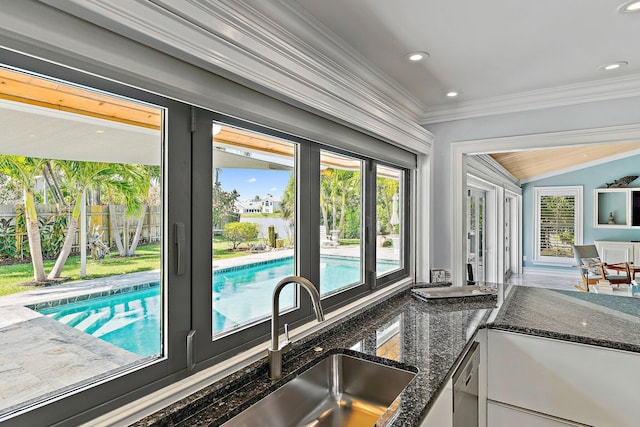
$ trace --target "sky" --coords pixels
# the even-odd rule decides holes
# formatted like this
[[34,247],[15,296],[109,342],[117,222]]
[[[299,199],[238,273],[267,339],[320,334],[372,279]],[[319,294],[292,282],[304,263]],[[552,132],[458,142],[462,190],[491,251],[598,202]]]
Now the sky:
[[271,194],[274,196],[282,196],[286,187],[289,177],[294,171],[278,170],[240,169],[230,168],[224,168],[220,170],[218,178],[221,184],[222,189],[226,191],[231,191],[235,188],[240,194],[240,200],[252,199],[257,195],[262,197],[267,194]]

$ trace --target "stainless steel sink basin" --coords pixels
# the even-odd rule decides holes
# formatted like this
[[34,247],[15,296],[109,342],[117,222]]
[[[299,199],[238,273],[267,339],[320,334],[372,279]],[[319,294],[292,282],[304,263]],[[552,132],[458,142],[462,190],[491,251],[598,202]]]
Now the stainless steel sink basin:
[[249,427],[274,426],[282,427],[295,426],[373,426],[415,376],[415,373],[343,354],[334,354],[324,358],[318,363],[227,422],[223,426],[245,426]]

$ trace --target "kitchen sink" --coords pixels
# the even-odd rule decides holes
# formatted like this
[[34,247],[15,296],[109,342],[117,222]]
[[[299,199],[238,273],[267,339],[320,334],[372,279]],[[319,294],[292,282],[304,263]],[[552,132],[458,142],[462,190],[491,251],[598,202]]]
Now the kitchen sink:
[[325,357],[295,378],[225,423],[224,427],[241,426],[276,426],[280,427],[297,426],[373,426],[417,374],[411,371],[385,365],[345,354],[333,354]]

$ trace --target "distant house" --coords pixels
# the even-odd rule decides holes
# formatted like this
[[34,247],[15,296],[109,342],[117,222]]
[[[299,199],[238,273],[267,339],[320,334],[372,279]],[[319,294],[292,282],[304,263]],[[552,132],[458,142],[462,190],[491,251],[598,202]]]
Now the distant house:
[[281,199],[282,198],[268,194],[258,200],[249,200],[237,201],[235,204],[236,211],[241,214],[258,213],[273,213],[281,208]]

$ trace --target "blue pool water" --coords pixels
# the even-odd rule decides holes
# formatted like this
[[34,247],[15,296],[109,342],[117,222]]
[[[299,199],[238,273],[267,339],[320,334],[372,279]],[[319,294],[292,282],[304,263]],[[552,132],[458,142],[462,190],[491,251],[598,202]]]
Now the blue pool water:
[[[154,286],[147,289],[106,297],[97,298],[40,310],[41,313],[127,350],[143,356],[159,355],[161,351],[161,333],[160,286]],[[213,326],[214,334],[230,331],[255,319],[270,315],[271,306],[271,294],[276,283],[282,278],[293,274],[293,258],[286,258],[280,261],[213,273],[212,303],[213,307]],[[322,258],[321,263],[321,289],[323,295],[360,281],[360,267],[359,260],[354,258]],[[294,286],[283,288],[280,299],[281,310],[294,305]],[[398,267],[396,262],[378,261],[377,272],[389,271]]]
[[160,286],[156,285],[146,289],[106,297],[102,297],[40,310],[40,313],[94,336],[116,345],[121,348],[144,356],[159,355],[161,348],[161,332]]

